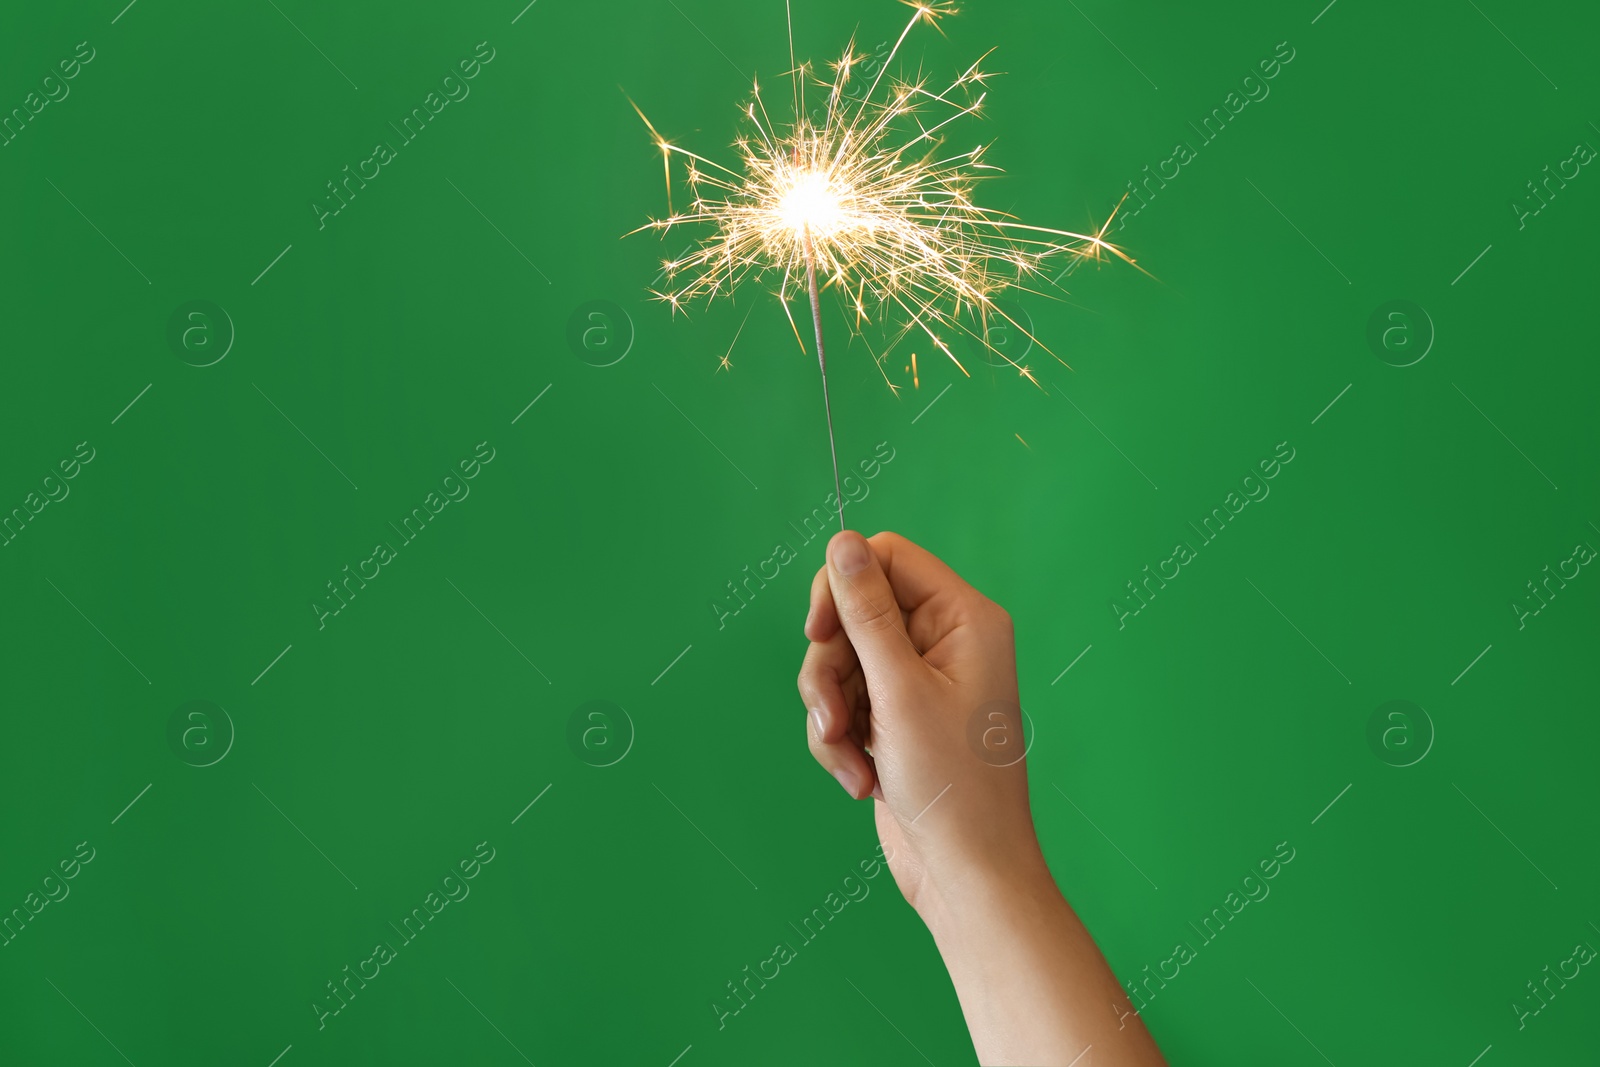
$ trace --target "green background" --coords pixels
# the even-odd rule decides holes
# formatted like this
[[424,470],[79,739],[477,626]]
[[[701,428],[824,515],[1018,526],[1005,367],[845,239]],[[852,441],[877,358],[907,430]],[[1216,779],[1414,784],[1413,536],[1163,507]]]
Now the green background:
[[[791,531],[832,490],[816,370],[761,287],[675,321],[644,293],[676,240],[619,236],[665,208],[658,156],[619,86],[674,140],[724,159],[750,75],[775,85],[788,60],[781,2],[351,4],[98,2],[11,6],[0,17],[0,113],[9,113],[84,39],[96,56],[0,153],[6,212],[0,510],[16,508],[82,440],[96,457],[0,551],[6,690],[0,781],[0,913],[11,914],[83,840],[95,858],[0,951],[0,1061],[23,1064],[679,1063],[973,1063],[956,996],[918,919],[881,877],[722,1029],[711,1005],[876,848],[871,819],[810,760],[795,686],[808,581],[823,548]],[[1016,617],[1036,820],[1058,880],[1124,979],[1154,967],[1282,841],[1295,860],[1149,1004],[1144,1016],[1174,1064],[1592,1063],[1600,1036],[1600,979],[1586,969],[1520,1029],[1513,1003],[1582,941],[1600,947],[1595,774],[1599,579],[1587,567],[1521,628],[1510,604],[1582,542],[1600,546],[1593,314],[1600,179],[1588,166],[1523,226],[1510,204],[1582,142],[1599,145],[1594,16],[1573,4],[1109,4],[978,1],[907,43],[906,68],[953,74],[994,45],[988,113],[951,142],[996,141],[983,201],[1039,224],[1088,228],[1182,140],[1197,156],[1115,235],[1159,281],[1119,264],[1071,276],[1069,302],[1019,297],[1037,332],[1073,369],[1031,352],[1043,389],[971,360],[972,378],[922,352],[918,389],[890,358],[895,397],[832,305],[834,413],[842,462],[894,449],[849,524],[900,531],[938,553]],[[484,440],[495,455],[455,502],[322,629],[309,605]],[[483,41],[494,60],[323,229],[309,205]],[[495,859],[323,1029],[310,1005],[484,840]],[[1285,440],[1295,460],[1139,614],[1121,621],[1110,605]],[[795,50],[818,60],[894,37],[908,13],[898,4],[795,0]],[[1420,363],[1396,368],[1367,342],[1368,318],[1393,299],[1422,306],[1437,337]],[[195,368],[167,340],[169,319],[192,299],[220,305],[237,335],[224,360]],[[194,699],[225,708],[233,744],[209,767],[168,737],[175,712]],[[1191,129],[1282,42],[1295,57],[1209,145]],[[632,346],[610,367],[568,344],[569,321],[593,299],[619,306],[603,323]],[[720,627],[712,602],[784,539],[801,555]],[[615,702],[607,743],[632,745],[608,767],[568,740],[573,714],[592,699]],[[1391,699],[1420,705],[1401,755],[1368,742],[1368,720]],[[230,732],[214,713],[198,749]]]

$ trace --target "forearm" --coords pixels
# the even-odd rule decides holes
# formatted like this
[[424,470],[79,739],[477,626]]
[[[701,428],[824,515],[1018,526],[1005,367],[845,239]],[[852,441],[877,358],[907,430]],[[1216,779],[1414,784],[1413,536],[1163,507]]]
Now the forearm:
[[1092,1045],[1095,1067],[1163,1067],[1165,1062],[1137,1015],[1129,1009],[1126,995],[1089,934],[1056,887],[1042,856],[1035,852],[1003,874],[977,869],[932,894],[924,917],[952,977],[977,1053],[982,1064],[1072,1064]]

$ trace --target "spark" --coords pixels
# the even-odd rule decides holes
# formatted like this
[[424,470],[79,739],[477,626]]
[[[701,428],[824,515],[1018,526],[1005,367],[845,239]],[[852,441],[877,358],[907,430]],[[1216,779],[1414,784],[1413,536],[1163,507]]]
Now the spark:
[[[793,59],[792,23],[789,46],[793,117],[782,127],[771,119],[757,78],[741,111],[746,129],[733,143],[739,166],[727,166],[666,139],[630,99],[664,157],[669,213],[634,230],[665,233],[679,226],[709,226],[713,231],[679,259],[665,263],[666,286],[650,293],[677,314],[689,305],[729,296],[742,283],[766,284],[783,303],[801,350],[807,347],[788,305],[796,299],[810,304],[825,403],[828,408],[820,292],[836,293],[860,337],[868,327],[884,331],[889,343],[873,357],[891,391],[899,392],[882,366],[895,347],[915,332],[970,378],[950,343],[965,333],[1038,386],[1034,373],[988,343],[990,316],[997,316],[1065,365],[1048,347],[995,303],[1000,292],[1014,288],[1041,295],[1084,261],[1103,262],[1107,253],[1138,267],[1123,250],[1105,240],[1117,208],[1092,235],[1026,224],[1015,215],[981,206],[972,198],[977,185],[1000,171],[985,159],[989,145],[947,146],[951,124],[980,112],[987,96],[986,54],[940,89],[921,74],[910,81],[887,73],[912,30],[956,13],[949,0],[903,0],[913,13],[864,93],[864,56],[852,38],[827,80]],[[672,157],[681,157],[690,197],[687,207],[672,208]],[[814,123],[804,101],[807,85],[826,90],[825,118]],[[914,389],[920,384],[914,355],[910,367]],[[1067,267],[1050,280],[1050,272],[1064,259]]]
[[731,373],[732,365],[730,360],[733,349],[737,343],[738,339],[749,319],[750,310],[746,314],[734,336],[726,353],[720,358],[717,370],[728,369]]

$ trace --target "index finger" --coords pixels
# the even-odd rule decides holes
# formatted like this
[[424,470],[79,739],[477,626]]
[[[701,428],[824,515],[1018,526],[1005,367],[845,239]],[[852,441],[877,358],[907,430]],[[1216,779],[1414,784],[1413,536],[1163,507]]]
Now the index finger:
[[[992,603],[934,554],[901,535],[886,530],[867,539],[886,574],[916,648],[929,648],[957,625],[971,620]],[[810,607],[805,626],[805,635],[816,643],[829,640],[841,625],[824,564],[814,577],[810,593]]]
[[[895,532],[883,531],[867,539],[883,568],[910,630],[914,624],[918,633],[913,634],[916,645],[924,649],[957,624],[969,620],[978,608],[991,602],[934,554]],[[824,564],[814,576],[810,592],[810,606],[804,629],[807,638],[817,643],[828,641],[841,625]],[[920,616],[916,625],[912,620],[913,614]]]
[[906,620],[907,632],[916,647],[923,650],[931,649],[958,627],[988,619],[1001,609],[934,554],[898,534],[885,531],[868,539],[882,565]]
[[825,643],[840,629],[839,617],[827,576],[827,567],[825,562],[814,576],[810,592],[810,606],[804,628],[805,636],[812,642]]
[[[810,606],[804,629],[805,636],[811,641],[819,643],[828,641],[842,627],[825,563],[814,576],[810,592]],[[907,540],[892,533],[881,533],[867,540],[894,588],[894,574],[890,572],[890,557],[887,552],[890,538],[896,539],[905,547],[903,554],[920,553],[948,572],[949,580],[962,582],[957,576],[933,556]],[[895,592],[904,622],[909,625],[909,608],[905,601],[915,593],[920,602],[926,602],[926,593],[920,588],[909,588],[905,592],[896,588]],[[917,585],[916,577],[908,573],[916,568],[911,561],[903,559],[901,569],[907,572],[912,587]]]
[[927,607],[967,605],[985,599],[956,572],[932,553],[899,534],[884,530],[868,539],[883,567],[901,609],[909,613]]

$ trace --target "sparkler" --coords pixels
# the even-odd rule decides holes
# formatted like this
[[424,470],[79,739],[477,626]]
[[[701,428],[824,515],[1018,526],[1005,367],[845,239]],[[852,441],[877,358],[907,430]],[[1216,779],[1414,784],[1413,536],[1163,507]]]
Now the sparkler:
[[[892,392],[899,389],[882,370],[889,351],[917,330],[970,378],[944,337],[966,332],[1038,387],[1033,372],[987,342],[990,317],[995,315],[1060,359],[996,304],[996,295],[1010,287],[1037,293],[1055,259],[1070,260],[1060,279],[1087,258],[1099,262],[1106,251],[1134,265],[1134,260],[1104,239],[1116,209],[1094,235],[1027,225],[1010,214],[979,206],[970,197],[976,183],[999,169],[984,162],[987,145],[943,155],[944,129],[958,119],[978,113],[986,96],[985,55],[940,91],[929,89],[927,79],[903,80],[885,74],[913,28],[956,13],[948,0],[903,0],[914,12],[865,92],[856,95],[855,71],[867,59],[850,40],[829,81],[813,75],[809,64],[794,64],[791,13],[790,54],[793,114],[784,134],[768,114],[758,78],[742,114],[751,129],[734,142],[743,168],[730,168],[666,140],[634,104],[662,152],[669,214],[632,232],[709,223],[716,231],[680,259],[664,262],[668,291],[648,290],[676,313],[692,302],[731,294],[740,282],[772,280],[802,351],[806,348],[788,302],[809,298],[842,530],[843,506],[829,396],[819,287],[838,290],[860,336],[866,323],[888,326],[889,345],[873,358]],[[672,156],[684,157],[691,202],[685,210],[672,211]],[[827,90],[825,118],[816,124],[804,103],[807,85]]]

